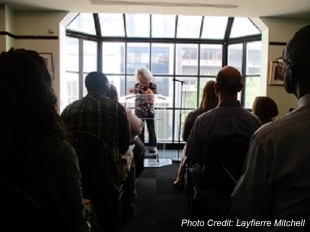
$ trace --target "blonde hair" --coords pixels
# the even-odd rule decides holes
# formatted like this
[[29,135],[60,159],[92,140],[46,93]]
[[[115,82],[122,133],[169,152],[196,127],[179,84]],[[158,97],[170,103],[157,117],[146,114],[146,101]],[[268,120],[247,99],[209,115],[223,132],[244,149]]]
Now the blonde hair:
[[215,82],[216,81],[211,80],[206,83],[204,88],[203,91],[202,97],[200,105],[201,110],[204,112],[205,112],[216,107],[218,104],[218,99],[215,92],[215,86],[214,88]]
[[147,80],[149,83],[152,80],[153,76],[150,70],[145,67],[141,67],[137,69],[135,73],[135,77],[134,75],[136,82],[140,83],[142,81],[139,78],[139,73],[142,72],[144,76]]

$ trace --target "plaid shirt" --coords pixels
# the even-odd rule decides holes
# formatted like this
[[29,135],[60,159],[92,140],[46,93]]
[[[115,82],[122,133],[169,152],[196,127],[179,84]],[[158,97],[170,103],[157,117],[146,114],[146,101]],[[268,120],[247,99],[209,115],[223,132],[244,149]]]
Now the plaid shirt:
[[69,131],[86,131],[95,134],[105,142],[113,151],[116,161],[120,154],[125,154],[129,147],[130,133],[130,128],[125,108],[120,104],[106,97],[102,94],[97,92],[90,92],[88,95],[81,99],[74,102],[65,108],[61,115],[61,116]]

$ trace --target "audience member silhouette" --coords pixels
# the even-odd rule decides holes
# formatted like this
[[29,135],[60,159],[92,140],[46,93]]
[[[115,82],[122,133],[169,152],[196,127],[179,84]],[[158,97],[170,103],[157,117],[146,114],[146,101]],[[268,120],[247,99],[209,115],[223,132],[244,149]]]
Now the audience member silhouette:
[[[310,133],[310,79],[309,75],[310,49],[310,24],[296,32],[293,37],[287,44],[283,52],[284,64],[284,83],[286,91],[295,95],[298,100],[298,108],[284,117],[277,120],[259,129],[252,137],[243,175],[241,176],[232,196],[232,209],[236,217],[242,220],[270,220],[272,224],[270,227],[265,227],[266,231],[304,231],[305,227],[295,227],[297,220],[309,220],[310,216],[310,145],[309,141]],[[290,228],[284,225],[280,226],[275,226],[275,220],[286,220],[290,222]]]
[[[218,73],[216,78],[215,89],[219,102],[217,107],[208,111],[200,116],[196,119],[187,142],[186,154],[191,164],[191,176],[194,182],[196,193],[196,199],[193,203],[192,212],[192,219],[196,220],[200,219],[205,220],[213,219],[220,220],[227,218],[229,215],[230,204],[229,193],[221,193],[214,189],[203,189],[209,184],[203,182],[207,179],[217,180],[218,176],[212,176],[211,172],[222,173],[223,167],[218,165],[214,165],[208,168],[208,162],[211,163],[215,161],[212,155],[213,144],[220,138],[224,136],[229,136],[233,135],[247,137],[249,138],[261,125],[259,118],[252,113],[242,107],[237,98],[238,93],[243,89],[243,84],[241,81],[241,73],[235,68],[231,66],[224,66]],[[219,186],[228,184],[225,182],[215,184]],[[224,186],[225,191],[230,191]],[[216,166],[219,170],[216,171]]]
[[[110,85],[106,76],[100,72],[90,72],[85,79],[85,83],[88,93],[86,96],[68,105],[63,111],[61,115],[62,118],[67,127],[68,131],[72,132],[79,131],[84,131],[95,135],[105,142],[111,151],[116,164],[120,164],[121,154],[126,154],[129,148],[130,134],[130,130],[129,123],[125,108],[119,103],[113,100],[108,97]],[[85,196],[90,199],[98,216],[98,221],[101,228],[108,231],[112,230],[114,225],[112,222],[114,214],[107,213],[107,201],[106,197],[108,190],[101,186],[99,190],[97,186],[96,192],[91,192],[92,188],[88,189],[84,188]],[[121,186],[127,175],[127,168],[121,168],[117,179],[115,185]],[[104,180],[105,176],[97,178],[95,181],[99,182]],[[123,165],[118,167],[123,167],[128,164]],[[110,201],[112,204],[113,200]]]
[[72,103],[65,108],[61,114],[61,116],[69,131],[86,131],[95,134],[105,142],[113,151],[114,157],[116,161],[119,159],[120,154],[125,154],[129,148],[130,134],[129,123],[125,109],[122,105],[108,97],[110,85],[106,76],[100,72],[90,72],[85,79],[85,83],[88,93],[86,96]]
[[[0,226],[0,231],[31,231],[35,232],[60,231],[82,231],[84,223],[85,212],[83,201],[80,178],[80,172],[75,152],[68,142],[61,118],[57,112],[57,100],[53,90],[51,77],[47,69],[44,59],[35,51],[20,49],[11,49],[7,52],[1,52],[0,57],[0,139],[1,151],[0,159],[1,205],[3,209],[1,215],[2,222]],[[12,195],[5,196],[5,193],[10,191]],[[10,186],[10,190],[3,185]],[[34,214],[35,208],[38,214]],[[28,204],[24,203],[27,199]]]
[[[216,107],[218,103],[218,99],[216,95],[214,87],[216,81],[210,80],[205,85],[203,90],[202,97],[199,108],[196,109],[190,112],[187,116],[185,120],[182,136],[183,141],[187,141],[194,123],[197,117],[211,109],[215,108]],[[178,171],[177,177],[173,184],[178,187],[183,187],[184,185],[184,165],[187,158],[185,155],[186,147],[186,143],[185,145],[182,154],[180,165]]]
[[258,116],[262,123],[263,124],[269,123],[270,122],[274,120],[274,118],[279,114],[277,105],[274,100],[269,97],[265,96],[259,96],[257,97],[256,97],[253,103],[252,112],[257,116]]
[[231,134],[241,134],[250,137],[261,125],[260,119],[247,110],[245,110],[237,99],[237,95],[243,88],[243,84],[241,81],[241,74],[237,69],[231,66],[224,66],[219,72],[216,78],[215,91],[218,97],[219,101],[218,107],[208,111],[196,119],[187,142],[186,153],[192,164],[196,164],[203,165],[207,154],[207,152],[215,139],[221,136]]

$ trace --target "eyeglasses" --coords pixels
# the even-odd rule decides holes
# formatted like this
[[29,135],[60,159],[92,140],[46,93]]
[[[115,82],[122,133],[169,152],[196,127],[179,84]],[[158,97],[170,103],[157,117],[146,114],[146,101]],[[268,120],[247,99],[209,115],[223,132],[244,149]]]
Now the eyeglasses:
[[294,65],[292,64],[294,63],[289,60],[284,59],[283,57],[280,57],[276,59],[277,65],[284,68],[285,63],[289,64],[290,65]]
[[277,71],[278,75],[283,76],[284,74],[284,68],[285,64],[293,65],[293,63],[289,60],[284,59],[283,57],[280,57],[276,59],[277,67]]

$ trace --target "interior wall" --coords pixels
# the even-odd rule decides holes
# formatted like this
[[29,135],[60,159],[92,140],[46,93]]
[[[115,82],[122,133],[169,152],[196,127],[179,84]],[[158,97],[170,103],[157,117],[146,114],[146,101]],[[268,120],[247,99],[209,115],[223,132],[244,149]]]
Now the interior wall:
[[296,108],[298,106],[296,97],[294,95],[286,93],[284,86],[279,86],[269,85],[270,71],[270,66],[271,62],[282,56],[282,52],[285,46],[285,45],[294,34],[297,31],[304,26],[310,24],[310,19],[285,19],[265,18],[261,18],[266,25],[269,29],[269,36],[268,59],[268,69],[267,92],[267,96],[271,97],[277,104],[279,110],[279,114],[277,118],[285,116],[288,112],[291,107]]
[[260,86],[257,86],[260,97],[261,96],[266,96],[267,94],[267,90],[266,85],[268,78],[267,66],[268,62],[268,55],[269,35],[269,29],[260,18],[251,18],[251,20],[258,28],[261,31],[262,35],[262,42],[261,61],[261,74],[260,79],[261,77]]
[[[14,35],[18,37],[15,40],[15,48],[24,48],[36,51],[40,53],[51,53],[53,58],[54,78],[53,82],[55,93],[57,97],[59,102],[60,97],[60,82],[59,59],[59,25],[63,18],[66,16],[66,12],[26,11],[16,11],[14,19],[14,26],[15,30]],[[59,103],[58,104],[59,109]]]
[[9,34],[14,34],[15,30],[14,31],[15,22],[14,24],[15,16],[14,11],[7,6],[5,5],[0,5],[0,33],[1,31],[0,38],[0,51],[6,51],[15,46],[15,39]]

